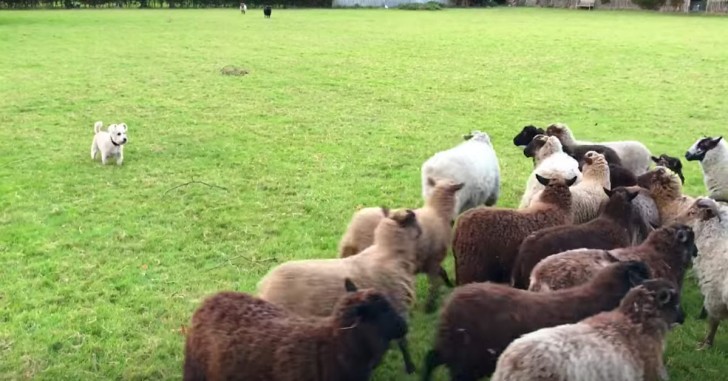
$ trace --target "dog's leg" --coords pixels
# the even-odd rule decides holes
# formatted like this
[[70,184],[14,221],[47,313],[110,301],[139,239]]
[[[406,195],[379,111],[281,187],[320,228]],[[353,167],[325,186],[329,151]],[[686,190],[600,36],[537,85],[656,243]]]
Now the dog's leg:
[[123,162],[123,147],[120,147],[120,148],[116,162],[117,165],[121,165]]
[[102,151],[101,152],[101,160],[103,165],[105,165],[107,161],[107,158],[108,154],[106,152]]
[[95,160],[96,155],[98,151],[98,148],[96,144],[95,139],[92,143],[91,150],[91,156],[92,160]]

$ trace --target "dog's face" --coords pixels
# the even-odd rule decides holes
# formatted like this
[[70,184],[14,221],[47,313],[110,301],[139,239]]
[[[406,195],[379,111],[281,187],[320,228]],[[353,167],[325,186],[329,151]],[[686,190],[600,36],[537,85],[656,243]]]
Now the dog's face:
[[111,136],[111,140],[118,145],[122,145],[128,142],[127,135],[127,126],[124,122],[120,124],[113,124],[108,127],[108,132]]

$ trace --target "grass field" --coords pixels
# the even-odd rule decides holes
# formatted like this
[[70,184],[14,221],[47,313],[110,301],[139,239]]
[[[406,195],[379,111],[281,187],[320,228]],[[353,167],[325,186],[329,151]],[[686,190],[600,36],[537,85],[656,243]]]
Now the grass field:
[[[627,12],[586,12],[534,9],[448,10],[436,13],[389,10],[275,10],[269,21],[257,9],[242,17],[236,10],[131,10],[0,12],[0,380],[179,380],[183,355],[183,328],[203,297],[222,289],[250,291],[271,266],[290,259],[332,257],[351,213],[360,205],[417,206],[421,204],[419,166],[430,154],[457,144],[469,129],[485,129],[494,140],[504,178],[499,206],[515,206],[532,165],[510,141],[525,123],[567,122],[581,139],[639,139],[654,152],[681,156],[700,134],[726,134],[728,75],[728,31],[722,18]],[[692,277],[686,283],[688,322],[670,334],[666,360],[672,380],[728,380],[728,333],[720,331],[713,350],[695,351],[706,324],[695,319],[701,303]],[[95,121],[128,123],[130,140],[122,168],[90,161],[89,150]],[[415,307],[410,338],[418,367],[431,344],[436,318]],[[399,353],[392,350],[376,373],[375,380],[417,380],[403,375]],[[705,192],[698,164],[686,162],[687,192],[695,196]],[[237,64],[251,73],[243,77],[221,76],[219,68]],[[225,189],[193,184],[169,190],[194,179]],[[420,300],[424,300],[426,279],[418,279]]]

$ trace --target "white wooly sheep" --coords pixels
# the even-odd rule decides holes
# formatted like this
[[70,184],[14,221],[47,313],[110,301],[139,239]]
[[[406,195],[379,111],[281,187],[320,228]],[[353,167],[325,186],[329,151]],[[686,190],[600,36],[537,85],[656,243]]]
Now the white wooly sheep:
[[[531,143],[527,146],[526,150],[532,150],[533,156],[538,163],[528,178],[525,191],[522,197],[519,205],[519,209],[527,208],[536,197],[535,196],[545,187],[536,179],[536,174],[544,178],[569,180],[576,177],[576,185],[582,180],[582,175],[577,161],[563,151],[563,147],[560,141],[554,137],[546,137],[543,135],[537,135]],[[541,146],[533,149],[532,145]]]
[[716,138],[704,137],[696,141],[688,150],[685,155],[687,161],[699,161],[703,174],[704,183],[708,192],[709,197],[719,201],[728,202],[728,145],[720,136]]
[[630,170],[636,177],[648,171],[652,162],[652,155],[648,148],[643,144],[637,141],[624,141],[596,142],[576,140],[568,126],[562,123],[557,123],[553,125],[563,128],[566,136],[564,144],[569,145],[588,145],[593,144],[606,146],[614,150],[621,159],[623,168]]
[[711,199],[700,197],[676,219],[679,223],[683,223],[692,227],[694,232],[699,254],[694,261],[694,266],[701,292],[704,297],[704,306],[708,316],[708,333],[701,344],[702,348],[712,347],[720,321],[728,318],[728,207],[722,206]]
[[576,323],[541,329],[522,336],[510,344],[499,358],[491,381],[557,380],[562,381],[629,381],[642,380],[649,381],[668,380],[668,374],[663,361],[663,356],[667,332],[673,327],[684,322],[684,314],[680,305],[679,292],[673,283],[663,279],[648,280],[629,291],[615,310],[598,314]]
[[488,133],[475,130],[464,136],[465,141],[450,149],[436,153],[422,164],[421,170],[423,199],[427,200],[435,187],[428,182],[428,178],[450,179],[457,183],[464,183],[465,187],[457,193],[453,219],[464,211],[484,204],[488,206],[495,205],[499,197],[500,185],[500,171],[499,162]]

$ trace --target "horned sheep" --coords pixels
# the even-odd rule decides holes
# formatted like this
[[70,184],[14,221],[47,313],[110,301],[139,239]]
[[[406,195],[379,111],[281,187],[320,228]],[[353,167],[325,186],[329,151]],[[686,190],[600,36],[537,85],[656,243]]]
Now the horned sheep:
[[448,178],[458,183],[465,183],[464,188],[457,194],[452,220],[458,215],[467,210],[484,204],[489,206],[495,205],[498,199],[500,190],[500,171],[499,162],[488,133],[475,130],[464,136],[465,141],[450,149],[437,153],[425,161],[421,167],[422,193],[423,199],[427,200],[435,187],[428,182],[428,178]]
[[577,249],[567,251],[547,257],[538,263],[531,273],[529,290],[537,292],[550,291],[573,287],[587,282],[597,274],[603,268],[617,261],[638,260],[645,262],[651,269],[654,278],[664,278],[673,282],[681,289],[685,273],[692,264],[693,258],[697,256],[698,250],[695,243],[695,235],[690,227],[682,224],[674,224],[653,231],[641,245],[611,250]]
[[679,292],[671,282],[661,279],[647,281],[629,292],[614,311],[604,312],[585,319],[578,323],[542,329],[525,335],[511,343],[499,359],[492,381],[554,380],[565,381],[615,381],[640,380],[649,381],[668,380],[668,374],[663,359],[667,332],[673,327],[684,322],[684,314],[680,304]]
[[455,289],[442,309],[434,348],[426,356],[422,381],[429,380],[433,369],[442,364],[448,366],[452,380],[473,381],[493,373],[498,357],[509,343],[526,333],[542,328],[575,322],[597,313],[614,309],[631,288],[643,282],[650,275],[647,266],[640,262],[620,262],[606,268],[588,284],[550,293],[535,293],[492,283],[473,283]]
[[583,248],[602,249],[607,250],[631,245],[630,239],[639,227],[634,226],[634,217],[635,209],[631,202],[637,196],[637,192],[631,192],[624,188],[618,188],[612,191],[606,189],[602,190],[610,197],[601,215],[596,219],[580,225],[565,225],[546,228],[539,230],[525,238],[520,246],[513,266],[512,279],[512,285],[517,288],[527,289],[531,270],[542,260],[548,256],[572,249]]
[[716,138],[704,137],[695,142],[686,152],[685,156],[688,161],[699,160],[703,174],[703,178],[705,186],[708,192],[708,196],[718,201],[728,202],[728,144],[720,136]]
[[546,178],[553,179],[569,179],[576,178],[575,183],[581,182],[582,174],[578,168],[579,166],[577,161],[563,152],[562,146],[558,139],[538,134],[524,151],[525,156],[534,157],[535,167],[527,181],[524,193],[519,204],[519,210],[528,207],[536,194],[544,188],[543,184],[536,178],[536,175]]
[[[396,210],[379,223],[375,231],[374,244],[355,256],[345,258],[300,260],[287,262],[273,268],[261,280],[258,285],[259,296],[265,300],[305,316],[327,316],[331,314],[337,301],[346,292],[339,286],[347,277],[361,287],[376,289],[389,297],[396,310],[403,316],[408,316],[408,308],[414,303],[415,295],[414,285],[416,264],[416,247],[421,231],[414,212],[410,210]],[[415,371],[408,350],[405,338],[398,340],[408,374]]]
[[348,291],[336,303],[329,317],[304,317],[248,294],[236,292],[221,292],[206,299],[193,316],[186,340],[183,381],[209,380],[310,381],[369,380],[373,369],[379,364],[391,341],[405,336],[408,329],[406,321],[396,312],[383,294],[373,290],[358,290],[349,279],[345,279],[342,289]]
[[[430,287],[428,298],[424,308],[429,312],[434,311],[437,295],[442,282],[451,287],[452,285],[445,270],[441,265],[446,256],[452,239],[451,212],[454,206],[457,193],[463,188],[465,184],[455,184],[452,180],[428,178],[428,184],[433,189],[426,201],[424,206],[414,211],[417,221],[423,231],[417,241],[416,251],[417,263],[417,273],[424,273],[428,275]],[[387,216],[389,210],[382,208],[365,208],[355,214],[341,242],[340,257],[347,257],[355,254],[374,243],[374,231],[378,223]]]
[[546,188],[528,208],[515,210],[511,209],[482,207],[468,211],[458,218],[453,238],[452,248],[455,261],[456,284],[460,285],[471,282],[490,281],[503,283],[509,281],[513,262],[523,239],[533,232],[546,227],[572,223],[570,186],[576,181],[576,177],[566,181],[559,179],[548,179],[535,175],[539,182]]

